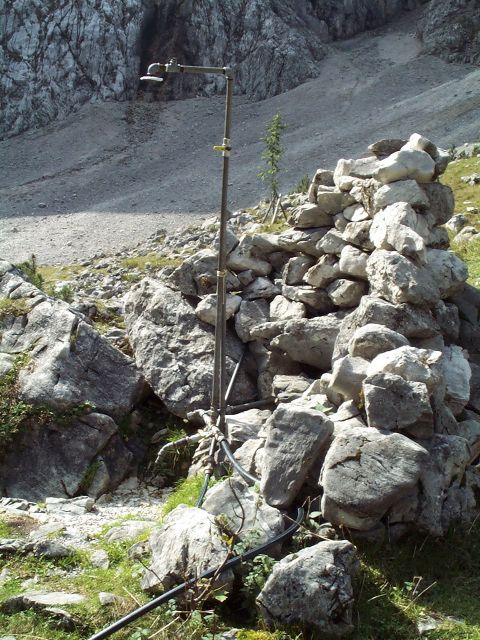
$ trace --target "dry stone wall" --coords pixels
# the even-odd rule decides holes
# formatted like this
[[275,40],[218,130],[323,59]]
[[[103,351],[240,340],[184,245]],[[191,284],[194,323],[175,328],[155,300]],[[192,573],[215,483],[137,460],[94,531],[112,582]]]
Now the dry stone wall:
[[[289,213],[291,228],[277,235],[254,232],[235,239],[233,227],[229,230],[230,322],[257,368],[257,392],[261,398],[275,397],[279,406],[252,428],[252,415],[235,419],[237,453],[251,471],[261,471],[261,490],[267,503],[280,510],[293,505],[307,492],[322,495],[321,508],[324,518],[333,524],[365,535],[381,535],[388,527],[390,536],[401,535],[413,527],[443,536],[452,520],[470,518],[478,511],[480,477],[477,462],[480,448],[478,381],[480,364],[480,292],[466,284],[467,267],[449,250],[449,238],[444,225],[454,213],[453,192],[438,180],[448,163],[448,155],[421,135],[413,134],[408,141],[382,141],[371,146],[369,156],[360,159],[340,159],[334,171],[318,170],[307,194]],[[215,322],[214,314],[204,314],[207,299],[212,306],[215,266],[205,260],[205,249],[193,256],[165,277],[169,298],[198,300],[197,317],[201,327]],[[136,312],[127,314],[127,327],[138,344],[144,325],[152,320]],[[170,396],[173,383],[155,385],[155,392],[172,407]],[[127,310],[137,306],[144,285],[138,285],[127,297]],[[157,349],[172,352],[172,344],[160,346],[167,333],[160,328],[165,319],[165,305],[156,332],[165,336],[157,342]],[[144,346],[137,350],[137,362],[152,385],[157,379],[143,366]],[[182,355],[182,367],[195,367],[199,357],[192,355],[188,363]],[[187,415],[188,403],[176,407],[178,415]],[[208,407],[208,392],[196,406]],[[244,420],[244,437],[238,437]]]

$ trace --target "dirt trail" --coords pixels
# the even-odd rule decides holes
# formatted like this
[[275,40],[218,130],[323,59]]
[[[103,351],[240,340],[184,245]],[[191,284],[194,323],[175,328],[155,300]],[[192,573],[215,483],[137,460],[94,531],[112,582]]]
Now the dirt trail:
[[[112,252],[141,241],[160,228],[172,230],[218,210],[221,160],[210,148],[221,141],[223,120],[223,97],[193,99],[171,103],[90,104],[63,121],[0,143],[3,170],[0,179],[0,257],[17,262],[35,253],[41,263],[66,263],[102,252]],[[331,54],[322,63],[319,77],[289,92],[261,102],[249,103],[242,95],[235,99],[230,205],[232,209],[254,205],[264,193],[257,176],[262,146],[259,140],[273,114],[280,111],[289,128],[284,135],[285,155],[282,190],[291,190],[305,174],[311,175],[320,166],[331,167],[339,157],[350,157],[366,152],[366,144],[384,136],[405,137],[414,131],[422,132],[444,147],[476,138],[480,119],[480,71],[474,67],[448,64],[434,57],[420,55],[420,43],[415,39],[415,13],[392,25],[331,46]]]

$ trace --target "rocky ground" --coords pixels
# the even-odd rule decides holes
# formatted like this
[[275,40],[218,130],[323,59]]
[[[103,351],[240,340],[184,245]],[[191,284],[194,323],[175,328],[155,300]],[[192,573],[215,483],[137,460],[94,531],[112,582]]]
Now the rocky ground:
[[[223,98],[196,98],[172,103],[119,103],[89,104],[67,119],[38,130],[33,130],[0,143],[4,166],[0,190],[0,256],[18,263],[35,253],[41,263],[67,263],[135,244],[162,227],[173,230],[218,210],[221,161],[210,149],[222,139]],[[339,156],[350,157],[364,151],[364,141],[387,136],[407,137],[413,129],[420,130],[445,146],[475,139],[478,134],[480,72],[475,67],[445,62],[438,58],[421,54],[416,32],[417,13],[413,12],[394,24],[329,46],[329,55],[321,63],[319,77],[281,95],[254,103],[237,96],[235,105],[230,203],[232,209],[254,205],[265,192],[257,177],[262,146],[259,140],[274,112],[281,112],[289,127],[284,135],[285,156],[281,190],[290,192],[305,174],[311,175],[320,166],[331,167]]]

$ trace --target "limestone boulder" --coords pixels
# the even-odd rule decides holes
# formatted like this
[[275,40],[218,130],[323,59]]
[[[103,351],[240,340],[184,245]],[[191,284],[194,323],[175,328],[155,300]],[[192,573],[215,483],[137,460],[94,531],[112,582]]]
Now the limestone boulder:
[[349,222],[344,229],[342,236],[346,242],[366,251],[371,251],[374,249],[374,245],[370,237],[370,231],[372,224],[372,220],[367,220],[356,222]]
[[363,295],[367,294],[368,288],[368,284],[362,280],[352,280],[343,278],[339,278],[330,284],[326,289],[328,294],[334,305],[343,309],[346,309],[354,307],[358,305]]
[[[188,257],[187,259],[168,276],[168,284],[173,288],[178,290],[185,295],[199,297],[215,293],[217,280],[216,273],[218,260],[217,253],[212,249],[203,249]],[[239,286],[239,279],[233,274],[229,272],[226,284],[228,290],[238,290]]]
[[[110,417],[96,413],[92,413],[72,420],[70,424],[60,424],[54,421],[46,425],[32,424],[18,436],[13,447],[7,448],[0,462],[0,493],[24,498],[35,502],[44,501],[47,497],[70,498],[79,494],[84,495],[95,482],[95,475],[103,469],[105,476],[102,493],[112,490],[122,481],[131,469],[134,459],[132,452],[128,450],[119,434],[118,427]],[[85,478],[89,478],[89,485],[85,485]]]
[[334,345],[339,329],[339,322],[342,316],[335,313],[320,317],[289,321],[286,326],[284,332],[272,340],[272,347],[286,353],[292,360],[313,366],[323,371],[328,371],[331,367],[331,363]]
[[342,233],[336,229],[332,229],[318,242],[318,247],[323,253],[327,254],[340,255],[342,250],[346,245],[346,241],[342,238]]
[[121,416],[129,412],[140,397],[144,388],[144,379],[132,359],[114,347],[87,322],[84,316],[73,311],[66,302],[47,297],[32,285],[24,280],[21,274],[8,263],[3,263],[4,267],[0,280],[0,296],[16,301],[24,306],[24,313],[5,313],[0,321],[0,351],[15,358],[25,353],[25,364],[20,369],[18,379],[18,390],[21,400],[28,403],[43,404],[60,411],[74,409],[87,402],[100,413]]
[[[213,370],[214,330],[210,325],[200,322],[195,315],[195,305],[162,283],[149,279],[145,279],[132,288],[126,298],[125,304],[126,324],[136,361],[152,388],[173,414],[183,417],[194,410],[209,408]],[[241,371],[231,399],[233,404],[246,402],[255,397],[255,386],[245,373]],[[226,347],[227,375],[231,375],[242,353],[242,342],[229,330],[227,334]]]
[[[209,294],[203,298],[198,304],[195,310],[197,317],[204,322],[216,326],[216,320],[217,298],[216,294]],[[227,320],[234,316],[237,311],[239,310],[242,299],[240,296],[229,294],[226,295],[226,318]]]
[[418,184],[416,180],[401,180],[403,181],[394,182],[382,186],[374,195],[374,209],[378,211],[388,206],[399,202],[403,202],[408,204],[412,207],[422,210],[426,209],[430,204],[429,199],[424,189]]
[[370,323],[361,327],[356,330],[348,345],[348,351],[351,356],[363,358],[367,360],[372,360],[381,353],[395,349],[402,346],[408,346],[408,340],[401,334],[382,325],[373,323]]
[[329,438],[333,430],[333,425],[326,415],[320,411],[297,404],[280,404],[266,423],[267,435],[264,452],[261,485],[261,492],[268,504],[280,508],[287,508],[296,497],[311,467]]
[[430,338],[437,336],[440,331],[439,325],[430,310],[423,307],[418,307],[408,304],[395,305],[376,296],[363,296],[357,309],[345,316],[340,325],[340,329],[335,344],[333,358],[334,360],[348,353],[348,345],[358,328],[371,323],[382,325],[401,334],[409,339]]
[[367,279],[367,274],[366,267],[369,254],[351,245],[346,245],[342,250],[340,255],[339,264],[340,271],[342,275],[352,276],[355,278]]
[[283,280],[286,285],[298,285],[302,284],[305,273],[316,263],[312,256],[304,256],[300,255],[289,259],[284,268],[283,273]]
[[375,429],[343,427],[342,431],[336,436],[326,456],[320,481],[323,488],[322,509],[323,517],[331,523],[366,532],[376,526],[385,514],[393,505],[412,492],[416,486],[428,455],[425,449],[408,438],[398,433],[381,433]]
[[418,382],[408,382],[397,374],[381,373],[366,377],[363,381],[363,392],[365,400],[365,410],[367,418],[368,426],[385,431],[398,431],[416,438],[427,438],[433,435],[434,426],[433,413],[429,398],[430,395],[426,384]]
[[317,247],[318,243],[329,230],[330,227],[324,227],[326,226],[309,229],[292,229],[281,233],[278,237],[278,243],[280,247],[286,251],[294,253],[300,252],[317,257],[323,254]]
[[[327,212],[330,210],[324,206],[319,206],[318,204],[306,203],[294,209],[289,219],[289,224],[298,229],[306,229],[314,227],[330,227],[333,223],[331,218],[332,214]],[[339,211],[335,210],[336,214]]]
[[306,314],[306,309],[303,303],[290,300],[284,296],[278,295],[270,302],[269,315],[271,320],[284,320],[304,318]]
[[460,415],[470,399],[470,392],[471,368],[469,363],[462,348],[458,346],[453,345],[443,348],[443,357],[440,364],[446,386],[445,402],[455,417]]
[[335,361],[332,368],[332,375],[329,385],[329,389],[342,396],[344,400],[352,400],[359,402],[363,381],[367,375],[368,361],[360,357],[346,356]]
[[263,496],[249,487],[239,478],[231,477],[217,484],[208,491],[202,508],[208,513],[222,518],[222,523],[226,528],[240,540],[250,541],[253,547],[264,543],[282,532],[284,528],[284,518],[280,511],[266,503]]
[[263,323],[268,322],[269,318],[269,306],[266,300],[259,299],[261,300],[247,301],[242,301],[238,312],[235,318],[235,327],[237,335],[244,342],[249,342],[252,338],[251,333],[254,328]]
[[304,281],[311,286],[319,288],[323,288],[336,279],[340,274],[340,270],[338,258],[334,255],[323,255],[314,266],[307,271],[304,277]]
[[360,570],[360,565],[355,548],[349,541],[323,541],[313,546],[299,551],[284,558],[275,565],[272,572],[257,598],[257,604],[264,620],[269,624],[301,625],[319,631],[323,637],[333,637],[337,638],[349,635],[353,628],[354,582]]
[[435,173],[435,162],[429,154],[422,150],[408,149],[403,148],[399,151],[392,154],[380,162],[378,169],[374,172],[373,177],[384,184],[395,182],[399,180],[412,179],[420,183],[427,183],[431,181]]
[[407,302],[420,305],[424,302],[431,304],[436,302],[439,298],[438,288],[433,285],[426,270],[395,251],[388,251],[381,249],[376,249],[367,261],[367,275],[372,289],[372,293],[394,303]]
[[[162,526],[154,531],[150,539],[150,545],[152,552],[152,560],[141,581],[141,588],[149,592],[166,591],[190,578],[199,576],[208,569],[217,567],[226,559],[229,553],[229,548],[222,538],[222,534],[215,522],[215,518],[204,510],[196,508],[189,508],[181,504],[166,517]],[[220,574],[214,583],[214,587],[230,590],[233,580],[233,573],[228,570]]]
[[369,365],[368,370],[368,375],[371,376],[377,373],[389,373],[401,376],[405,381],[423,383],[427,386],[429,393],[438,392],[440,387],[445,388],[445,384],[441,365],[442,353],[438,351],[417,348],[409,346],[403,346],[396,349],[382,353],[375,357]]
[[307,285],[295,287],[283,285],[282,290],[282,295],[286,298],[293,301],[300,302],[310,309],[316,311],[319,315],[328,313],[334,310],[334,306],[326,290],[312,286]]
[[261,248],[257,246],[255,239],[250,236],[243,236],[240,240],[238,245],[227,256],[227,267],[235,272],[241,272],[246,270],[250,270],[255,274],[259,276],[266,276],[273,270],[270,262],[263,257],[264,253]]

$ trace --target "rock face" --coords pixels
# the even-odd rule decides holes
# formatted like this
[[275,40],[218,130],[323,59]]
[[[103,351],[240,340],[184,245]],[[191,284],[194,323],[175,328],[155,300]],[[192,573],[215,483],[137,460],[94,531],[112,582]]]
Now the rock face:
[[354,599],[353,595],[353,581],[360,569],[355,547],[347,541],[325,541],[286,557],[274,566],[273,571],[257,598],[257,604],[261,614],[267,623],[299,624],[319,630],[326,637],[342,637],[349,634],[353,630],[352,619]]
[[[195,307],[179,294],[163,284],[149,280],[145,280],[132,289],[126,300],[126,323],[137,363],[155,392],[163,401],[173,414],[183,417],[197,409],[207,409],[210,405],[213,365],[214,331],[211,326],[198,321],[195,312]],[[242,353],[241,342],[230,332],[227,339],[227,371],[231,375]],[[239,379],[232,400],[238,404],[252,399],[255,392],[254,385],[244,373]]]
[[423,19],[420,23],[418,29],[422,39],[425,52],[439,56],[451,62],[468,62],[476,64],[480,63],[480,14],[478,10],[478,3],[473,0],[432,0],[424,14]]
[[[141,75],[152,61],[167,61],[174,55],[185,64],[211,65],[214,61],[236,67],[236,89],[258,100],[292,88],[318,74],[319,62],[325,55],[324,43],[332,39],[346,38],[384,23],[402,10],[419,6],[423,0],[353,0],[347,3],[326,3],[320,0],[305,4],[291,0],[251,1],[245,6],[233,0],[186,0],[167,0],[161,3],[154,0],[121,0],[112,4],[106,1],[82,0],[73,4],[65,0],[49,3],[21,0],[6,0],[0,9],[0,18],[4,31],[2,43],[5,56],[5,70],[0,81],[4,119],[1,134],[12,135],[33,126],[41,126],[58,117],[64,117],[89,100],[124,100],[135,96]],[[191,95],[200,90],[212,94],[225,82],[210,75],[209,79],[190,77],[166,87],[165,92],[173,97]],[[281,42],[288,42],[288,47],[279,47]]]

